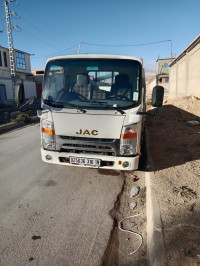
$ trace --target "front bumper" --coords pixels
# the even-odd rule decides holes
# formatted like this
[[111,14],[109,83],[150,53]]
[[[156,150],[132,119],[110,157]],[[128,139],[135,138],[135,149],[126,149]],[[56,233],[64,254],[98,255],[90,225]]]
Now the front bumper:
[[[134,157],[125,157],[107,156],[103,156],[103,155],[99,156],[95,154],[86,154],[78,153],[80,154],[63,152],[53,151],[48,151],[41,148],[41,153],[42,159],[43,161],[48,163],[64,165],[71,166],[77,166],[69,163],[69,157],[74,156],[72,157],[92,158],[100,159],[101,161],[101,165],[95,168],[107,169],[120,170],[134,170],[138,169],[139,161],[139,157],[138,155]],[[128,162],[128,166],[127,167],[123,167],[123,162]],[[92,166],[78,165],[78,166],[83,167],[87,167],[92,168]],[[52,158],[50,159],[46,159],[47,154],[48,155]]]

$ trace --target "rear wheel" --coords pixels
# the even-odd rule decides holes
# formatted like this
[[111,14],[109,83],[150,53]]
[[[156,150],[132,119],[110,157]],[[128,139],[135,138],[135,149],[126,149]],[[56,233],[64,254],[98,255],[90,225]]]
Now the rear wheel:
[[145,127],[144,129],[141,136],[141,146],[140,150],[141,154],[139,161],[139,170],[144,171],[146,167],[146,148],[145,133]]

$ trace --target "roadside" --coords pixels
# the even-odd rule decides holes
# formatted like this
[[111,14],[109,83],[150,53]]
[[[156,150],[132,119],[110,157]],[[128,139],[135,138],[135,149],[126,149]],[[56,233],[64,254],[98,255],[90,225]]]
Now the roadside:
[[[41,103],[41,99],[36,99],[35,103],[31,106],[32,110],[28,110],[29,108],[28,106],[24,108],[25,112],[21,113],[17,108],[17,106],[13,103],[9,103],[7,104],[0,102],[0,134],[19,128],[29,125],[39,122],[39,118],[37,116],[37,109],[40,108]],[[21,114],[25,114],[25,120],[23,116],[18,118],[18,122],[14,120]]]
[[[193,97],[187,97],[174,100],[167,99],[156,117],[152,117],[148,116],[146,122],[146,131],[148,142],[148,151],[149,159],[147,168],[149,172],[154,172],[153,180],[151,180],[152,192],[158,204],[158,209],[160,210],[162,231],[164,239],[165,252],[167,265],[199,265],[200,261],[200,228],[199,224],[200,210],[200,126],[198,122],[200,115],[200,99]],[[150,113],[152,108],[148,107]]]
[[[146,194],[145,179],[144,172],[136,171],[131,173],[129,172],[124,172],[120,173],[124,176],[124,184],[121,192],[118,196],[117,200],[115,203],[114,208],[110,211],[110,215],[114,221],[113,225],[113,229],[110,236],[110,240],[108,244],[107,249],[104,256],[102,265],[128,265],[143,266],[147,265],[147,257],[146,234]],[[101,172],[105,173],[105,170]]]

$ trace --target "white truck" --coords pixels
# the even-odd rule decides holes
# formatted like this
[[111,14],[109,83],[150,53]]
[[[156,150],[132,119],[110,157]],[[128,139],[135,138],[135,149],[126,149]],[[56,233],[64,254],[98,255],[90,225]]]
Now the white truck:
[[[141,149],[142,134],[144,129],[144,123],[143,118],[146,110],[145,77],[142,59],[128,56],[110,55],[84,54],[80,55],[59,56],[52,58],[47,61],[44,78],[42,97],[41,110],[38,110],[38,115],[41,120],[41,149],[42,161],[50,163],[71,166],[93,167],[106,169],[125,170],[133,170],[138,168]],[[163,98],[163,88],[157,85],[153,91],[152,105],[159,108],[162,104]],[[22,83],[16,86],[15,97],[16,104],[22,103],[24,99],[24,93]]]

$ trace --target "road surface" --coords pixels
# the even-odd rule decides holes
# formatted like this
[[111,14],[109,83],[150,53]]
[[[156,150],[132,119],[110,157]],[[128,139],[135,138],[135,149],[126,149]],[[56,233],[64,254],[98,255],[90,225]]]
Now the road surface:
[[124,175],[117,172],[112,175],[106,175],[95,169],[90,169],[75,167],[69,167],[47,164],[41,161],[40,152],[40,141],[39,124],[9,133],[0,136],[0,251],[0,265],[93,265],[101,265],[105,256],[105,252],[107,248],[113,227],[113,220],[108,213],[114,208],[117,197],[122,191],[124,183]]

